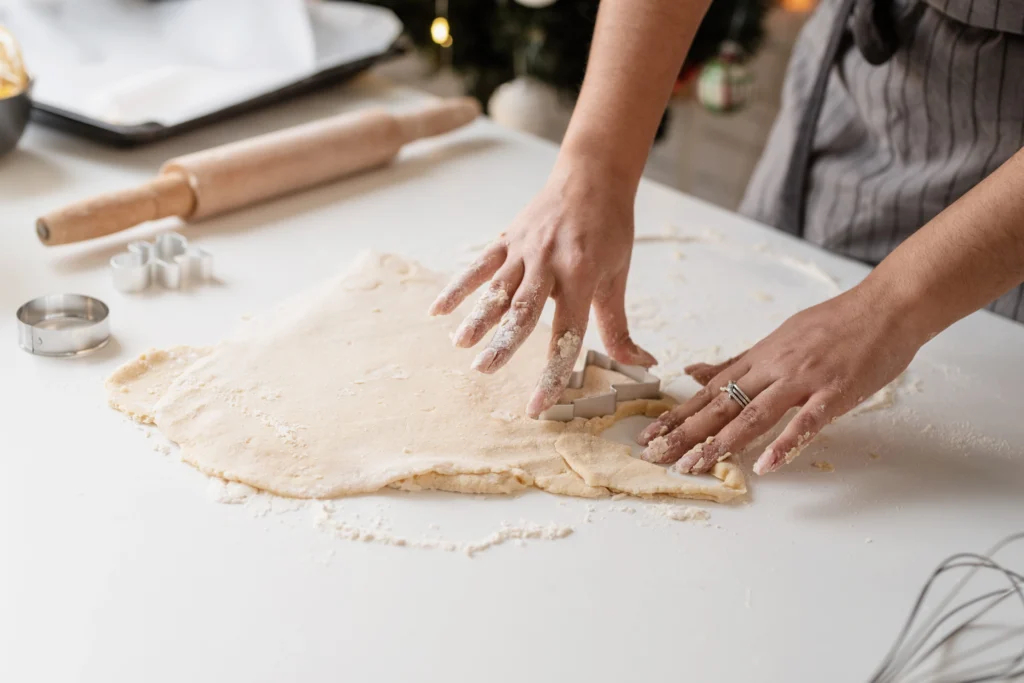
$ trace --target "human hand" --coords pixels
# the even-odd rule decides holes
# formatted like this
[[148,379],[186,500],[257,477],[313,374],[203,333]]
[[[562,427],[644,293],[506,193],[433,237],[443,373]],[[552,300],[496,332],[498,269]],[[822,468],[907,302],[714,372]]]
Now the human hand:
[[467,348],[476,345],[491,328],[498,325],[490,341],[473,362],[472,368],[490,374],[503,367],[534,329],[549,295],[556,303],[548,361],[526,411],[534,418],[557,402],[570,377],[581,347],[592,305],[607,355],[620,362],[648,367],[657,361],[630,339],[625,310],[625,293],[633,239],[633,187],[616,181],[613,174],[581,169],[581,165],[560,164],[536,197],[470,267],[447,285],[429,309],[431,315],[448,315],[484,283],[488,283],[471,313],[465,318],[452,338],[455,346]]
[[[852,290],[795,315],[746,352],[719,365],[697,364],[686,368],[686,372],[704,387],[689,400],[665,413],[643,431],[637,441],[646,448],[641,457],[649,462],[674,463],[673,470],[686,473],[704,473],[730,454],[736,454],[779,422],[790,408],[803,406],[781,433],[758,458],[753,469],[758,474],[769,473],[792,461],[823,427],[893,380],[906,368],[928,336],[911,326],[906,316],[897,315],[892,292],[862,284]],[[744,409],[723,390],[731,380],[752,400]]]

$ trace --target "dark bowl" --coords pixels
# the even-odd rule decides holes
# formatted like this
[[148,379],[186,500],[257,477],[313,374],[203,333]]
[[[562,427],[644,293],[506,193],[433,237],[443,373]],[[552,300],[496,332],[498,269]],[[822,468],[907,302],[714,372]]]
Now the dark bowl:
[[28,88],[16,95],[9,97],[0,100],[0,157],[14,149],[23,134],[29,120],[31,109],[31,82]]

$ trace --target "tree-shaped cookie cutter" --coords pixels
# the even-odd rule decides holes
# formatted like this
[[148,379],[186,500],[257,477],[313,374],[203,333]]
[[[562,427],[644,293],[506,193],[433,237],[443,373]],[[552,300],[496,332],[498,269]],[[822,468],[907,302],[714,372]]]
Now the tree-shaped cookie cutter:
[[570,377],[567,388],[578,389],[583,386],[587,367],[594,366],[622,374],[634,381],[613,384],[610,392],[558,403],[540,414],[539,419],[558,421],[570,421],[576,418],[587,419],[614,414],[618,403],[638,399],[658,399],[661,395],[659,379],[640,366],[621,364],[602,353],[593,350],[589,350],[577,360],[576,366]]
[[165,288],[177,289],[187,284],[210,280],[213,274],[213,256],[206,251],[190,245],[185,237],[176,233],[165,233],[156,238],[155,242],[137,241],[128,244],[127,251],[111,257],[110,266],[115,288],[125,292],[140,292],[155,282]]

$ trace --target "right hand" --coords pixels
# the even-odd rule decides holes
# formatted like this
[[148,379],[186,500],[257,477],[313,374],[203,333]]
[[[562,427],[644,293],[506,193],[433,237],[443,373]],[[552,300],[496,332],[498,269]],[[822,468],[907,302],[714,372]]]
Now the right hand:
[[633,240],[633,207],[635,184],[617,181],[613,173],[596,171],[579,162],[558,164],[543,189],[468,269],[449,283],[431,306],[430,315],[445,315],[454,311],[472,292],[487,283],[479,301],[454,334],[453,344],[464,349],[476,345],[491,327],[498,326],[486,348],[474,360],[472,368],[490,374],[504,366],[535,328],[549,295],[556,303],[548,361],[526,410],[534,418],[557,402],[569,379],[581,349],[592,305],[607,355],[619,362],[649,367],[657,361],[630,339],[625,309],[625,293]]

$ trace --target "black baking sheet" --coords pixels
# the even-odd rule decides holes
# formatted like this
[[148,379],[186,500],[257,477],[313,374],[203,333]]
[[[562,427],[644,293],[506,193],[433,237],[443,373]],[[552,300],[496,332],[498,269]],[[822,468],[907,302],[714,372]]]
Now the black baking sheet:
[[210,113],[169,126],[153,122],[127,126],[113,124],[40,103],[33,103],[32,121],[110,146],[127,148],[156,142],[255,110],[305,93],[350,79],[381,61],[402,54],[407,50],[400,40],[381,53],[351,62],[327,67],[309,76],[279,88],[231,105]]

